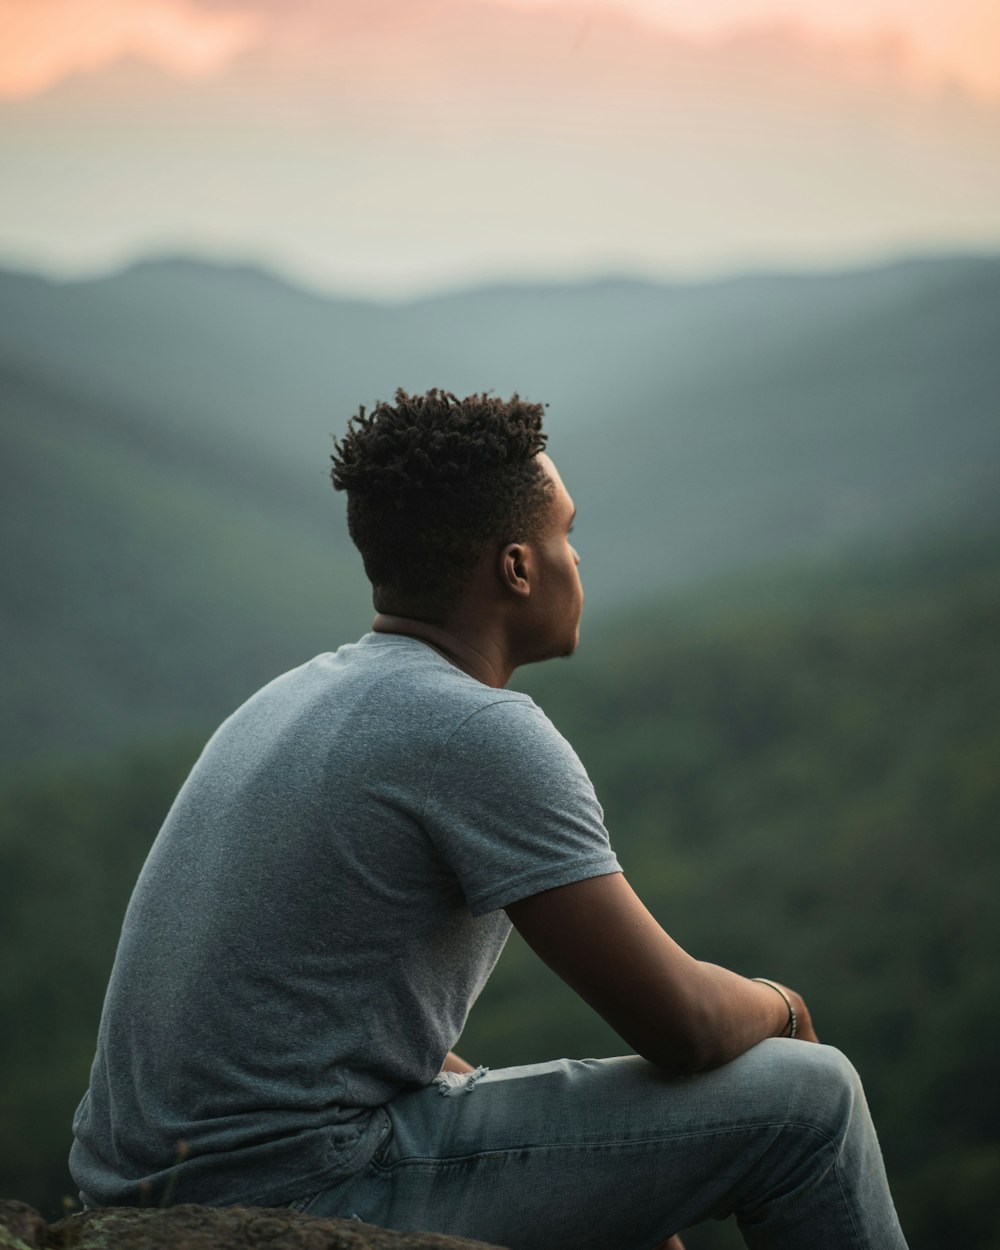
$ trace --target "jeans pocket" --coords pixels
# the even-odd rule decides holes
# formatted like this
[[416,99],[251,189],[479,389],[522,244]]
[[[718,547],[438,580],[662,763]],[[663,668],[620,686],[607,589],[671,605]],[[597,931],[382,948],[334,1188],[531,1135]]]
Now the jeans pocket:
[[391,1163],[389,1156],[394,1136],[392,1121],[386,1112],[381,1109],[382,1122],[379,1129],[377,1145],[370,1158],[368,1166],[376,1172],[384,1171]]

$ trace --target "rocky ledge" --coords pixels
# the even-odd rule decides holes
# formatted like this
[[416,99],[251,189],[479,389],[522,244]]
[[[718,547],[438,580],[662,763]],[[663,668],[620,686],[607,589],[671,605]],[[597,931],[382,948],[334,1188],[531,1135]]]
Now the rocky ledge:
[[354,1220],[312,1217],[283,1208],[215,1208],[192,1205],[180,1205],[164,1209],[124,1208],[99,1208],[76,1214],[50,1225],[31,1207],[19,1201],[0,1200],[0,1250],[248,1250],[252,1247],[268,1250],[503,1250],[481,1242],[430,1233],[403,1233],[383,1229]]

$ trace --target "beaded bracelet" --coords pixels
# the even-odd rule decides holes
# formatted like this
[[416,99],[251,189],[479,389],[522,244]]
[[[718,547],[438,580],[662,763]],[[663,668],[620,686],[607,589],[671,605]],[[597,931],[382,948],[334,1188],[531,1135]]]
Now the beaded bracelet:
[[790,998],[784,988],[777,983],[769,979],[761,977],[753,977],[753,981],[767,985],[776,991],[784,1001],[788,1009],[788,1020],[785,1031],[780,1035],[784,1037],[793,1038],[797,1037],[797,1014]]

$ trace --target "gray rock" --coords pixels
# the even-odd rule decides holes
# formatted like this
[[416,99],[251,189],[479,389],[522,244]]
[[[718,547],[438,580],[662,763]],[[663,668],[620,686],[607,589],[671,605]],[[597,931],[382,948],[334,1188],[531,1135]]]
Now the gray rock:
[[400,1233],[353,1220],[311,1217],[285,1208],[215,1208],[188,1204],[165,1208],[99,1208],[79,1213],[48,1226],[36,1210],[19,1201],[0,1200],[0,1250],[249,1250],[263,1246],[267,1250],[503,1250],[480,1242],[432,1233]]

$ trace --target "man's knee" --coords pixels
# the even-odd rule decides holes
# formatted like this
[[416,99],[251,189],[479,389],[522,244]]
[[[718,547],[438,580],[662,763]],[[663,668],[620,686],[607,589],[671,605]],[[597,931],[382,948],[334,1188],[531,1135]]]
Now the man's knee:
[[767,1060],[772,1092],[782,1107],[786,1125],[812,1129],[830,1139],[841,1139],[857,1116],[867,1118],[868,1110],[859,1075],[845,1055],[833,1046],[776,1039],[760,1044],[768,1050]]

